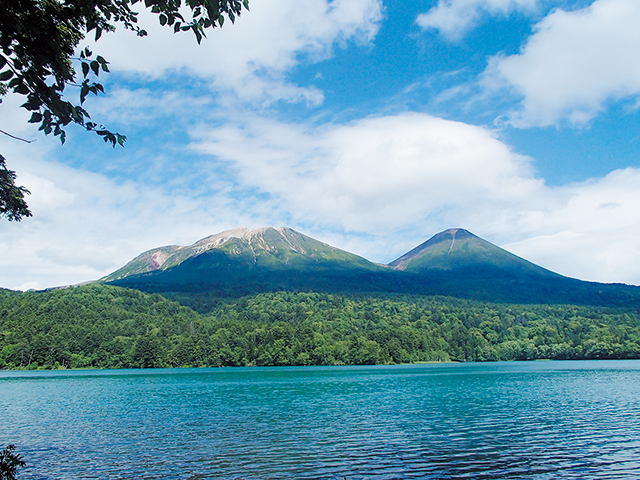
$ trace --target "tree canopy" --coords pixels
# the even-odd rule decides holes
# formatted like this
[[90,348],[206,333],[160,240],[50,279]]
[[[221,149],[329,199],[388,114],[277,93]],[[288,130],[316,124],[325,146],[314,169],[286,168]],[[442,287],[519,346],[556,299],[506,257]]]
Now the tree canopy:
[[387,294],[343,295],[312,292],[278,292],[234,298],[178,294],[163,296],[117,287],[93,284],[80,287],[39,292],[15,292],[0,289],[0,369],[120,368],[236,366],[337,365],[408,363],[431,361],[474,361],[557,359],[640,359],[640,313],[634,309],[560,305],[532,305],[498,304],[441,297]]
[[[143,6],[158,16],[161,25],[173,28],[174,32],[192,31],[200,44],[207,28],[222,27],[226,17],[233,23],[243,8],[250,8],[247,0],[0,0],[0,101],[9,93],[25,96],[25,101],[21,106],[31,113],[30,123],[39,124],[39,131],[58,136],[63,144],[66,138],[65,127],[75,124],[98,135],[113,146],[124,145],[126,137],[92,120],[84,105],[87,95],[104,93],[104,88],[97,80],[100,74],[109,72],[107,59],[86,48],[79,50],[79,43],[91,33],[97,42],[105,32],[112,32],[118,24],[142,37],[148,34],[137,25],[138,12],[133,9],[137,6]],[[0,216],[4,215],[10,220],[18,220],[31,214],[24,199],[27,190],[15,185],[16,173],[7,169],[3,156],[0,165]],[[76,86],[80,94],[77,102],[71,102],[65,96],[65,88]]]

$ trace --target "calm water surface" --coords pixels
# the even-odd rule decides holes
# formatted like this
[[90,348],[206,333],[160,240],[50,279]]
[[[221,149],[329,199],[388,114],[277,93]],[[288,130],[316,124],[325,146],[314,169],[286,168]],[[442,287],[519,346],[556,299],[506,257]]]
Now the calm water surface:
[[20,479],[130,479],[280,478],[391,479],[401,478],[546,479],[623,479],[640,478],[640,361],[579,362],[518,362],[483,364],[443,364],[400,366],[141,370],[30,372],[0,372],[0,444],[15,443],[28,464]]

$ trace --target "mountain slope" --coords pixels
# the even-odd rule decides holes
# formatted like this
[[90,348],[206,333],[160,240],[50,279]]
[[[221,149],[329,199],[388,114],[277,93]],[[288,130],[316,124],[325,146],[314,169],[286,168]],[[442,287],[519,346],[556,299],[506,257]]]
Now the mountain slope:
[[[361,257],[331,246],[288,228],[267,227],[256,229],[238,228],[205,238],[188,247],[163,247],[145,252],[117,271],[103,278],[101,282],[150,291],[187,291],[196,292],[209,291],[224,295],[236,296],[263,291],[291,290],[360,291],[360,286],[381,283],[372,277],[390,271],[387,267],[375,264]],[[379,286],[375,291],[385,290]]]
[[460,269],[498,269],[506,271],[517,271],[522,274],[550,276],[560,277],[560,275],[545,269],[523,259],[474,235],[465,229],[456,228],[447,230],[437,234],[428,240],[392,262],[388,265],[395,269],[410,272],[443,271],[452,271]]

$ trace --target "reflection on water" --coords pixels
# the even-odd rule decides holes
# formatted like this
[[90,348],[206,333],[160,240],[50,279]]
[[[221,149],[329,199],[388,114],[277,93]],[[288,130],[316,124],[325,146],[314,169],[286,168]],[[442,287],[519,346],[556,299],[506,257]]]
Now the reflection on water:
[[640,466],[640,361],[605,361],[597,362],[549,362],[477,364],[446,364],[399,366],[147,370],[138,371],[0,372],[0,444],[15,443],[28,463],[21,479],[111,478],[182,479],[227,478],[404,478],[543,479],[570,478],[601,479],[639,478]]

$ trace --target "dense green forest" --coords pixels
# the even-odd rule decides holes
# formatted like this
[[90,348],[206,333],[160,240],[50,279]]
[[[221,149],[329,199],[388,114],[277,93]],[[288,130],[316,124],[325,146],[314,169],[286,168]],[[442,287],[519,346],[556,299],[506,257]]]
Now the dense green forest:
[[41,292],[17,292],[0,289],[0,369],[66,368],[129,368],[200,366],[381,364],[432,361],[494,361],[499,360],[640,358],[640,313],[636,310],[564,305],[507,305],[440,297],[380,294],[376,295],[348,295],[284,292],[261,294],[228,300],[205,297],[177,297],[181,304],[159,295],[105,285],[87,286]]

